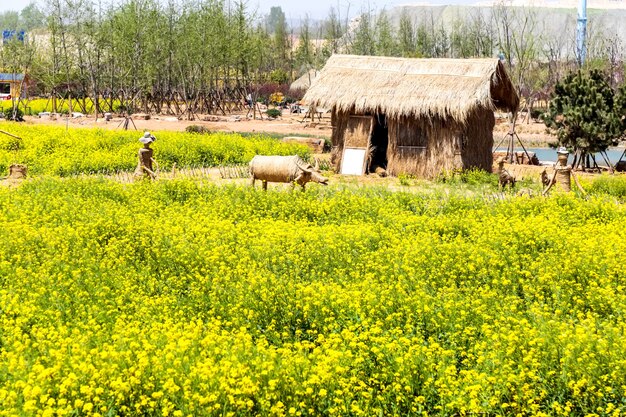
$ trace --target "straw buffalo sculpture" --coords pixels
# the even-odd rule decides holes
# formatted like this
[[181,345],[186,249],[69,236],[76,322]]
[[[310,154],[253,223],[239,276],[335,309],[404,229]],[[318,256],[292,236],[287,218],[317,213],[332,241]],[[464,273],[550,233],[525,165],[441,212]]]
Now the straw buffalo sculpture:
[[256,180],[261,180],[263,184],[263,189],[267,190],[267,182],[292,183],[293,187],[296,183],[301,186],[304,191],[307,182],[314,182],[327,185],[328,179],[319,174],[320,171],[318,163],[314,166],[304,161],[298,156],[265,156],[257,155],[251,161],[249,165],[250,169],[251,185],[254,187]]

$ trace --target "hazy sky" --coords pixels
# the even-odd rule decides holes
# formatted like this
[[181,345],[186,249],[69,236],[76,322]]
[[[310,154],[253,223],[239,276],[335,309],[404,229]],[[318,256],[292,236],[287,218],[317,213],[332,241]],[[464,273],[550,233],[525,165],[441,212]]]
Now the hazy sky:
[[468,3],[471,1],[465,0],[435,0],[431,1],[407,0],[306,0],[249,0],[249,6],[259,5],[258,11],[262,14],[266,14],[272,6],[280,6],[288,18],[293,19],[302,18],[307,14],[312,18],[323,18],[327,16],[331,7],[340,12],[343,16],[346,12],[353,16],[362,10],[372,9],[377,10],[384,8],[389,9],[397,5],[413,3],[430,3],[435,4],[440,3],[455,4]]
[[[339,10],[343,17],[348,11],[350,15],[354,15],[361,10],[369,8],[379,10],[384,7],[389,9],[396,5],[420,2],[423,3],[426,1],[396,0],[284,0],[248,0],[248,7],[252,10],[256,10],[262,15],[267,14],[272,6],[280,6],[289,19],[295,19],[302,18],[308,14],[310,18],[316,19],[326,17],[331,7]],[[0,12],[8,10],[14,10],[19,11],[29,4],[31,0],[0,0]],[[477,0],[431,0],[430,3],[437,4],[445,3],[450,4],[467,4],[475,2]]]

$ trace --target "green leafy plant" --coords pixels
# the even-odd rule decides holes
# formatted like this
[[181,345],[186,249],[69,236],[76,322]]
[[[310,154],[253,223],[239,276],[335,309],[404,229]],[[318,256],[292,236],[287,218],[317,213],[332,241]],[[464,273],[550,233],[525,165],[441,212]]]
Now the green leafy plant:
[[282,113],[279,109],[268,109],[266,112],[267,116],[271,119],[275,119],[283,114]]
[[400,185],[406,186],[410,186],[414,177],[408,174],[402,173],[398,175],[398,178]]
[[617,96],[600,71],[593,70],[588,73],[581,70],[566,77],[560,82],[556,84],[554,93],[548,109],[542,116],[544,122],[548,129],[558,137],[559,145],[566,147],[578,153],[579,160],[585,167],[589,167],[589,159],[584,156],[606,151],[609,146],[615,146],[626,129],[626,123],[622,120],[626,109],[626,100],[624,86]]
[[18,107],[12,107],[8,108],[3,111],[5,119],[11,121],[17,121],[19,122],[24,121],[24,112]]
[[204,126],[198,125],[190,125],[185,128],[186,132],[190,133],[203,134],[207,134],[211,133],[210,129]]

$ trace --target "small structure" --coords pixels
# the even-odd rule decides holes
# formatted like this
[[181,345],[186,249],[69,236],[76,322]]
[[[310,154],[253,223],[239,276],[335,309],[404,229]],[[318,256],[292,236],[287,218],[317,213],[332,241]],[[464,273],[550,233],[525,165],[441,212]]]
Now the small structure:
[[515,111],[519,104],[519,98],[501,62],[497,59],[419,59],[338,55],[333,55],[313,83],[303,99],[309,105],[331,108],[333,129],[332,138],[334,167],[340,173],[360,175],[385,168],[392,176],[404,173],[428,178],[436,176],[443,171],[466,169],[473,167],[491,171],[493,162],[492,149],[493,144],[494,110]]
[[28,75],[15,73],[0,73],[0,100],[4,100],[27,95],[27,89],[30,82]]
[[312,83],[318,75],[319,71],[315,69],[310,69],[290,85],[290,90],[301,90],[305,91],[308,90]]

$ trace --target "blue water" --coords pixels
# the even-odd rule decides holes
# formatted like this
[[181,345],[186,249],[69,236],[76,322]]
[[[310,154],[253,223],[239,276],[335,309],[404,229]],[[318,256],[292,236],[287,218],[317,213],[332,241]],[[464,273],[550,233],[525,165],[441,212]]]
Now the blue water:
[[[555,162],[557,159],[557,154],[555,149],[545,148],[526,148],[528,152],[534,152],[539,160],[540,161],[551,162]],[[624,151],[624,148],[610,148],[607,152],[610,162],[613,164],[617,163]],[[599,165],[606,165],[603,158],[600,154],[596,154],[596,160]],[[523,148],[515,148],[515,152],[523,152]],[[570,155],[568,161],[571,163],[573,160],[573,155]],[[497,151],[502,151],[506,152],[506,148],[498,148]]]

